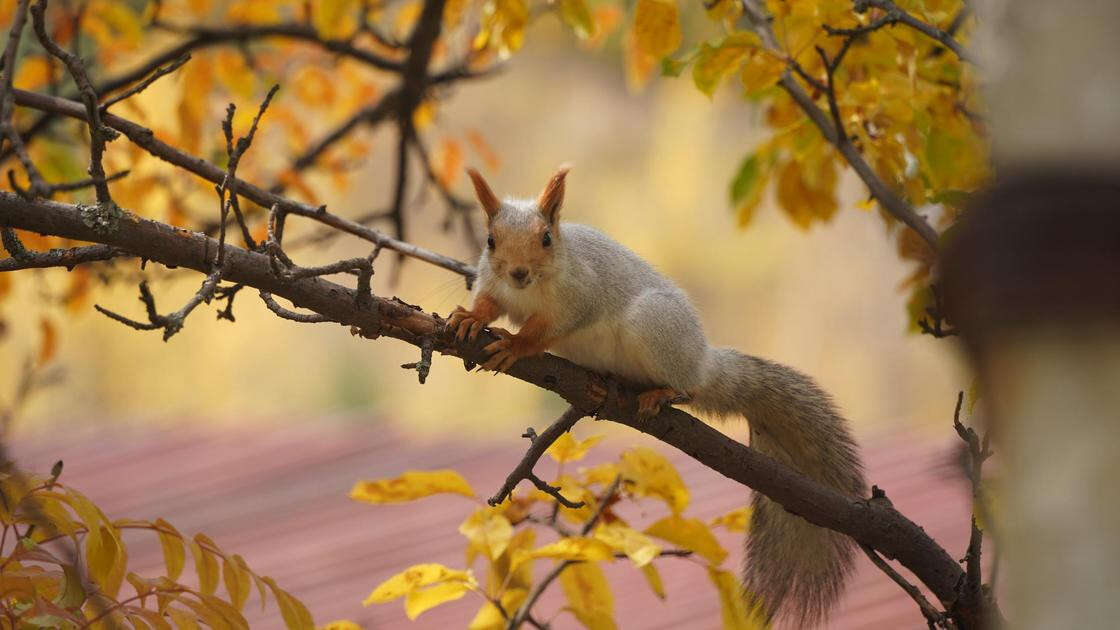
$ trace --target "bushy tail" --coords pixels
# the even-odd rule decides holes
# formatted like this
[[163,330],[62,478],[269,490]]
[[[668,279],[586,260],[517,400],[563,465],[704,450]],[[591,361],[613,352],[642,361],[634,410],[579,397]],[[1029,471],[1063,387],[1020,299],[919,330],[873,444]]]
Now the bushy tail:
[[[721,415],[744,415],[750,424],[750,446],[822,483],[850,496],[863,497],[866,486],[858,450],[847,426],[827,394],[808,377],[786,366],[728,349],[710,349],[708,358],[711,377],[693,397],[693,404],[703,410]],[[750,602],[768,618],[787,617],[803,627],[818,624],[842,593],[844,582],[853,565],[854,543],[849,537],[813,525],[757,492],[753,494],[752,523],[746,545],[744,584]]]

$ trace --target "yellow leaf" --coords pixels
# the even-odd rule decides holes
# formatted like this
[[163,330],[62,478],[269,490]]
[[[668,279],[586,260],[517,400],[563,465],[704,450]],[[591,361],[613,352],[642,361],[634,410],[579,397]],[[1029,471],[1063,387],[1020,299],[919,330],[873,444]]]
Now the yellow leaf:
[[336,88],[335,79],[322,68],[308,64],[302,66],[295,74],[292,80],[294,84],[296,96],[302,103],[310,107],[319,107],[326,103],[333,103],[336,99]]
[[179,126],[179,143],[186,152],[198,154],[204,126],[211,123],[208,114],[209,97],[214,84],[213,68],[209,56],[200,54],[194,56],[191,61],[180,70],[181,78],[181,95],[177,111]]
[[521,551],[513,555],[512,566],[516,568],[527,560],[534,558],[552,558],[560,560],[570,560],[594,562],[608,559],[613,556],[611,548],[603,542],[593,538],[583,537],[567,537],[529,552]]
[[751,514],[751,508],[746,506],[732,511],[716,518],[711,521],[711,526],[723,526],[729,531],[736,531],[745,532],[749,526]]
[[706,524],[699,520],[686,518],[677,515],[673,515],[662,519],[647,528],[644,533],[666,541],[682,548],[690,550],[704,558],[713,566],[721,564],[727,555],[727,551],[719,544]]
[[588,630],[614,630],[616,626],[613,620],[613,597],[602,570],[596,563],[578,563],[567,567],[560,574],[559,579],[571,611]]
[[665,501],[674,514],[678,514],[686,508],[689,502],[689,492],[676,470],[668,460],[651,449],[640,447],[625,452],[621,457],[619,468],[628,484],[630,491],[639,496],[656,497]]
[[641,567],[642,573],[651,589],[658,598],[664,600],[667,596],[659,573],[654,564],[651,562]]
[[27,56],[20,65],[14,76],[13,83],[14,87],[26,90],[35,90],[47,84],[50,80],[52,71],[50,62],[46,56]]
[[182,536],[171,524],[162,519],[157,519],[154,523],[158,529],[159,536],[168,578],[172,580],[177,580],[185,564],[185,550]]
[[443,19],[444,25],[444,29],[448,30],[458,26],[462,19],[462,15],[470,2],[470,0],[447,0],[444,9]]
[[[240,51],[228,50],[221,50],[216,53],[215,63],[216,67],[215,72],[217,78],[229,93],[245,101],[252,101],[256,95],[257,78],[255,72],[246,62],[245,56]],[[256,108],[251,106],[243,108],[238,107],[237,115],[253,117],[257,112]]]
[[227,12],[227,17],[230,21],[246,23],[274,23],[280,19],[279,4],[273,0],[241,0],[243,1],[230,3]]
[[583,42],[584,47],[590,49],[596,49],[601,46],[622,21],[623,13],[619,7],[612,4],[602,4],[595,7],[592,12],[595,25],[592,36]]
[[39,366],[42,366],[53,358],[57,350],[57,334],[54,326],[48,318],[44,317],[40,321],[41,335],[39,352],[37,357]]
[[180,630],[196,630],[199,628],[194,614],[175,607],[169,607],[165,610],[167,614]]
[[610,462],[606,462],[586,469],[581,469],[585,485],[599,484],[605,488],[610,486],[621,473],[619,465]]
[[11,278],[9,273],[0,273],[0,300],[3,300],[7,296],[11,289]]
[[477,510],[465,521],[459,527],[459,532],[471,542],[468,548],[468,565],[473,559],[474,552],[483,552],[490,560],[495,560],[504,553],[513,535],[513,529],[508,519],[500,513],[501,508],[485,506]]
[[195,566],[199,579],[199,589],[201,593],[209,595],[214,592],[220,579],[220,571],[218,563],[214,555],[202,548],[200,540],[209,540],[201,534],[197,534],[190,544]]
[[675,0],[638,0],[635,9],[633,29],[635,41],[638,48],[656,58],[661,58],[675,51],[680,45],[682,38],[678,7]]
[[363,630],[359,624],[349,620],[336,620],[319,627],[318,630]]
[[742,587],[739,581],[734,575],[727,571],[709,568],[708,573],[710,578],[715,585],[720,596],[723,626],[724,630],[765,630],[769,627],[765,620],[756,612],[747,608]]
[[505,59],[522,47],[524,36],[524,30],[529,20],[529,10],[526,0],[490,0],[483,5],[481,27],[473,43],[474,49],[479,50],[488,47],[496,48],[500,58]]
[[616,551],[625,553],[636,566],[640,568],[647,565],[660,554],[661,547],[655,543],[647,536],[627,526],[617,523],[602,524],[597,527],[594,536],[597,540],[602,541]]
[[458,473],[452,470],[438,470],[434,471],[409,471],[398,477],[389,479],[362,481],[355,484],[350,493],[350,498],[359,501],[376,504],[397,503],[406,502],[441,493],[455,493],[470,497],[474,497],[474,492],[464,478]]
[[436,103],[431,99],[426,99],[413,111],[413,122],[417,130],[424,130],[432,124],[436,116]]
[[354,12],[358,4],[357,0],[319,0],[315,4],[313,12],[313,23],[317,32],[328,39],[342,38],[350,34],[356,25],[354,19]]
[[638,91],[648,82],[658,61],[657,57],[639,47],[637,41],[634,30],[630,29],[624,37],[624,62],[628,88],[632,91]]
[[703,43],[693,66],[693,79],[698,89],[710,96],[725,76],[736,69],[743,59],[758,48],[759,40],[755,34],[746,32],[736,32],[729,35],[716,46]]
[[415,565],[379,584],[363,602],[364,607],[374,603],[384,603],[406,595],[414,590],[431,585],[446,582],[459,582],[475,587],[477,583],[470,570],[454,570],[440,564],[431,563]]
[[779,204],[796,225],[807,230],[815,220],[830,218],[837,208],[835,193],[836,173],[829,160],[814,164],[807,160],[790,160],[781,169],[778,177],[777,196]]
[[236,555],[232,557],[223,557],[222,570],[223,579],[230,602],[236,610],[241,610],[249,595],[250,579],[248,572],[242,569],[242,564],[237,561],[241,558]]
[[743,66],[740,75],[740,79],[743,85],[745,93],[749,96],[755,94],[772,86],[779,80],[786,69],[786,61],[771,52],[760,49],[753,53]]
[[86,555],[88,572],[90,576],[104,594],[110,597],[115,597],[126,574],[127,554],[115,532],[110,527],[102,526],[98,529],[89,531],[86,538],[87,551]]
[[314,624],[310,613],[301,602],[279,587],[272,578],[267,576],[261,578],[268,586],[272,592],[281,611],[282,617],[288,630],[314,630]]
[[407,593],[405,603],[405,611],[409,619],[413,620],[422,613],[440,604],[461,598],[468,590],[468,585],[463,582],[443,582],[430,587],[414,590]]
[[595,34],[595,24],[588,6],[584,0],[559,0],[559,10],[562,21],[570,27],[575,35],[581,39],[588,39]]
[[189,0],[190,10],[197,16],[204,16],[210,12],[212,0]]
[[[498,608],[488,601],[482,606],[468,625],[468,630],[504,630],[507,625],[507,621]],[[507,588],[500,598],[503,609],[507,611],[517,611],[527,598],[528,591],[523,588]]]
[[564,432],[545,452],[560,463],[577,461],[585,456],[589,449],[606,437],[602,434],[590,436],[582,440],[577,440],[573,438],[570,432]]

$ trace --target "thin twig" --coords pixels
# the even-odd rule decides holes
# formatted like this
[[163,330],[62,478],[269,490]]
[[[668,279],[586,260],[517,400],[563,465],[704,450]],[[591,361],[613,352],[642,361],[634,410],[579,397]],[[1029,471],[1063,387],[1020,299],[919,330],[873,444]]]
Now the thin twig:
[[0,140],[7,138],[11,148],[16,154],[26,173],[30,182],[30,189],[26,195],[31,197],[44,196],[48,186],[27,152],[23,139],[12,123],[13,95],[13,82],[16,59],[26,20],[29,0],[19,0],[14,12],[13,19],[3,57],[2,63],[3,81],[0,85]]
[[282,318],[301,323],[321,323],[333,321],[328,318],[320,314],[314,313],[307,314],[295,312],[280,306],[275,300],[270,293],[264,291],[260,291],[260,296],[262,300],[271,311]]
[[532,471],[537,461],[551,445],[587,414],[574,406],[571,406],[551,425],[542,433],[538,435],[530,429],[522,436],[530,439],[530,445],[521,461],[507,477],[503,485],[487,502],[491,505],[498,505],[507,499],[521,480],[529,480],[539,489],[549,494],[565,507],[576,508],[582,507],[583,502],[571,502],[561,495],[559,489],[540,480]]
[[[556,565],[534,588],[516,614],[507,624],[506,630],[517,630],[530,614],[533,606],[548,587],[565,569],[580,561],[572,560],[566,560]],[[591,518],[586,522],[581,530],[581,536],[588,536],[600,519],[605,510],[619,490],[622,480],[622,476],[618,475],[601,498],[597,507]]]
[[53,249],[46,252],[35,252],[25,251],[18,256],[14,254],[10,258],[0,259],[0,272],[7,272],[35,268],[61,267],[71,270],[79,264],[102,261],[123,257],[134,257],[132,253],[122,249],[102,244],[65,249]]
[[187,316],[200,304],[204,302],[208,303],[213,299],[218,284],[221,279],[223,270],[219,268],[210,273],[196,292],[188,302],[178,310],[167,315],[158,314],[153,296],[145,280],[140,283],[140,299],[145,305],[149,321],[146,323],[133,320],[95,304],[95,309],[114,320],[138,330],[147,330],[164,329],[163,338],[165,342],[181,330]]
[[113,204],[107,183],[107,179],[102,161],[107,142],[117,139],[119,133],[103,124],[98,103],[98,94],[90,80],[83,61],[77,56],[58,45],[47,33],[45,19],[48,0],[40,0],[30,8],[33,18],[33,26],[39,41],[48,52],[64,63],[78,88],[82,100],[85,105],[90,136],[90,163],[88,171],[93,181],[98,204]]
[[127,90],[103,103],[100,107],[101,112],[105,112],[113,105],[140,93],[162,77],[174,72],[191,59],[190,53],[185,53],[169,64],[158,68],[149,76],[139,83],[135,84]]
[[877,567],[889,577],[915,601],[931,629],[939,628],[952,629],[956,627],[948,618],[946,614],[936,609],[922,593],[919,589],[908,581],[892,567],[872,548],[860,543],[860,547],[872,562]]
[[880,25],[902,23],[935,40],[950,50],[961,60],[970,63],[975,63],[961,44],[949,33],[918,18],[901,8],[892,0],[853,0],[854,10],[858,13],[864,13],[870,8],[877,8],[884,11],[885,15],[875,22],[883,21]]

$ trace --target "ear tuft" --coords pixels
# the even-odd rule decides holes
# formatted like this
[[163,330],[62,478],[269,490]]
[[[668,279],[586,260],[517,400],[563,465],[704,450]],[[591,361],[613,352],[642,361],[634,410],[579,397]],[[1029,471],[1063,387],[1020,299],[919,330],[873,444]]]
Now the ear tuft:
[[479,202],[483,209],[487,213],[488,220],[492,220],[499,210],[500,203],[488,184],[479,172],[473,168],[467,168],[466,171],[472,182]]
[[571,165],[565,164],[559,167],[539,196],[537,205],[541,214],[551,223],[556,223],[563,201],[565,189],[565,179]]

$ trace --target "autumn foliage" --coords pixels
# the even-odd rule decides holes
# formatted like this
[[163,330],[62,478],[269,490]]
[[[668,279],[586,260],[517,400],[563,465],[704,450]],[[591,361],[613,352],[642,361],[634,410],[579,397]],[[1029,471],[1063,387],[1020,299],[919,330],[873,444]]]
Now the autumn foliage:
[[[461,172],[467,163],[502,168],[482,129],[435,125],[454,82],[482,79],[515,60],[535,21],[558,18],[584,53],[620,55],[629,87],[638,91],[656,76],[687,76],[709,97],[729,86],[762,115],[769,133],[758,146],[744,146],[742,164],[722,182],[740,225],[747,228],[767,194],[798,227],[808,228],[842,211],[837,189],[852,170],[870,192],[861,209],[876,211],[915,270],[907,282],[914,325],[940,331],[938,295],[928,286],[939,235],[951,228],[971,194],[991,177],[976,69],[959,50],[974,21],[962,0],[716,0],[701,7],[673,0],[462,0],[401,2],[272,0],[52,1],[0,4],[0,25],[36,21],[4,58],[2,164],[10,189],[25,199],[48,198],[90,210],[90,225],[107,217],[140,217],[266,254],[287,279],[367,271],[383,246],[471,276],[470,265],[408,248],[406,178],[411,164],[446,207],[444,225],[478,246]],[[455,471],[405,472],[398,478],[358,482],[350,497],[377,505],[457,493],[472,500],[460,528],[468,558],[462,568],[425,564],[405,568],[373,589],[367,605],[402,600],[410,619],[444,602],[471,595],[480,603],[470,629],[514,627],[557,612],[534,609],[539,594],[556,580],[566,596],[567,611],[588,629],[614,628],[611,592],[600,566],[627,561],[664,598],[659,572],[674,561],[704,564],[728,629],[764,626],[745,610],[737,577],[723,565],[727,554],[710,533],[713,526],[746,531],[750,516],[744,509],[707,523],[686,515],[690,493],[666,459],[649,449],[631,449],[607,465],[572,469],[597,439],[576,441],[566,432],[547,452],[560,465],[548,485],[578,507],[566,506],[552,493],[529,489],[491,506]],[[113,520],[55,475],[38,477],[8,469],[0,478],[3,537],[0,548],[0,627],[239,627],[253,586],[262,605],[272,601],[289,628],[312,628],[310,614],[294,597],[201,534],[186,538],[165,521]],[[392,207],[342,218],[318,208],[326,192],[347,189],[382,123],[397,129],[397,178]],[[331,271],[300,269],[279,250],[285,212],[295,213],[375,243],[369,258]],[[121,282],[128,251],[105,250],[93,265],[72,264],[55,308],[42,309],[38,355],[28,358],[27,375],[48,368],[58,346],[56,318],[89,309],[96,281]],[[4,227],[5,271],[24,270],[26,257],[82,244],[61,236]],[[147,130],[131,142],[33,99],[36,94],[82,100],[102,117],[114,115]],[[161,576],[130,573],[121,530],[140,529],[160,538],[166,563]],[[623,501],[657,501],[665,514],[649,524],[627,523],[613,509]],[[90,76],[93,92],[77,91],[72,71],[45,43],[75,51]],[[239,285],[221,285],[219,269],[197,300],[228,299],[228,320]],[[174,335],[143,284],[151,322],[133,326]],[[0,272],[0,303],[25,278]],[[328,321],[284,310],[276,314],[303,322]],[[182,581],[188,548],[196,573]],[[104,167],[105,177],[91,179],[91,160]],[[105,155],[90,157],[99,135]],[[341,620],[327,626],[341,630],[357,626]],[[237,180],[257,185],[251,195]]]

